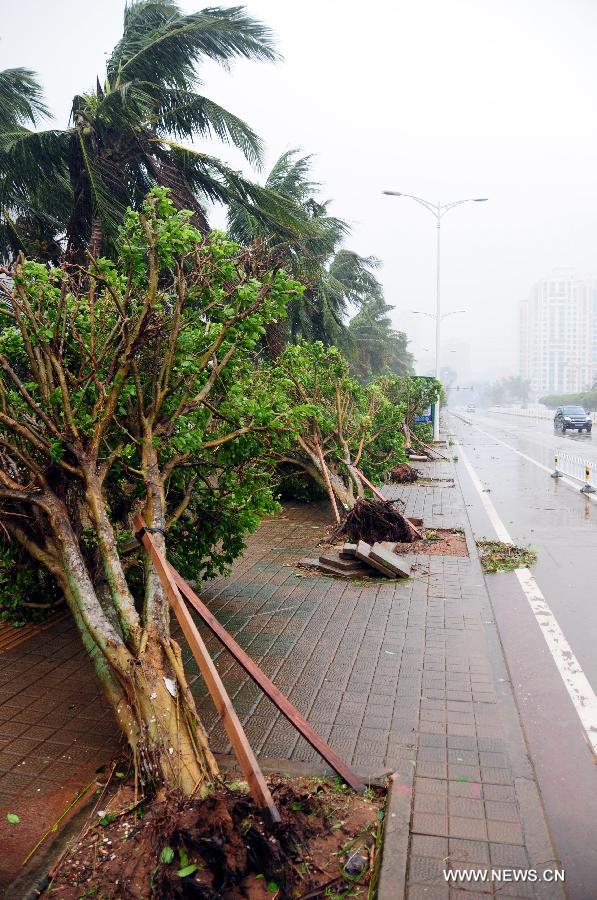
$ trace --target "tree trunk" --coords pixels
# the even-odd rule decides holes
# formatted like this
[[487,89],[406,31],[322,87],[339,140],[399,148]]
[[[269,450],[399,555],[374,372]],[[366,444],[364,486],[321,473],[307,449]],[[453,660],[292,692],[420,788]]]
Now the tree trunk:
[[[119,579],[124,577],[117,554],[113,552],[111,524],[99,514],[103,509],[88,484],[87,501],[98,535],[103,564],[103,577],[100,586],[93,583],[79,545],[61,502],[55,499],[47,507],[62,566],[59,581],[106,697],[133,752],[136,772],[142,783],[148,785],[164,784],[170,788],[178,788],[188,795],[195,792],[204,795],[219,772],[185,676],[180,648],[170,637],[159,616],[149,622],[136,621],[137,614]],[[117,614],[109,617],[105,614],[104,606],[110,607]]]
[[207,735],[200,720],[184,674],[180,649],[173,640],[161,641],[154,637],[149,638],[143,652],[136,658],[124,659],[125,670],[111,670],[110,675],[115,677],[120,689],[115,692],[113,680],[100,673],[102,686],[133,751],[136,769],[143,783],[164,784],[171,788],[177,788],[187,795],[197,792],[201,797],[207,793],[211,782],[218,774],[217,764],[209,748]]
[[103,240],[103,230],[100,218],[99,217],[94,217],[92,223],[92,227],[89,245],[89,252],[95,259],[101,255]]
[[[355,505],[355,498],[352,489],[352,485],[348,487],[339,475],[328,468],[328,472],[332,489],[335,496],[345,510],[350,509]],[[302,457],[293,458],[291,461],[297,465],[327,492],[327,486],[322,471],[320,462],[316,454],[309,454],[309,461]]]
[[286,324],[282,321],[275,321],[265,324],[265,342],[270,359],[274,361],[282,354],[288,342],[288,336]]

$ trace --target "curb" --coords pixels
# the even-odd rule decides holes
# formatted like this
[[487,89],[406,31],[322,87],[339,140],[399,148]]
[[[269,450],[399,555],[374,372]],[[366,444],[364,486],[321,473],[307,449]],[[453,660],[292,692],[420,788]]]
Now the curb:
[[381,861],[377,894],[377,900],[402,900],[406,895],[406,880],[410,831],[411,811],[413,791],[412,789],[413,775],[405,777],[393,772],[388,781],[388,798],[386,810]]
[[30,862],[8,887],[4,895],[4,900],[37,900],[46,889],[50,881],[49,873],[69,843],[77,838],[84,827],[97,801],[96,795],[94,791],[70,817],[64,825],[46,845]]

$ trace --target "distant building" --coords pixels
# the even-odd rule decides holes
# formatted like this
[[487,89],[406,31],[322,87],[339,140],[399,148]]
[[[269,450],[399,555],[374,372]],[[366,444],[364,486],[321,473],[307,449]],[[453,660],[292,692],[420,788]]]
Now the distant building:
[[578,392],[590,388],[597,373],[597,280],[589,278],[581,278],[571,269],[557,269],[548,277],[535,284],[528,299],[520,304],[520,375],[531,382],[532,390],[540,395],[558,393]]

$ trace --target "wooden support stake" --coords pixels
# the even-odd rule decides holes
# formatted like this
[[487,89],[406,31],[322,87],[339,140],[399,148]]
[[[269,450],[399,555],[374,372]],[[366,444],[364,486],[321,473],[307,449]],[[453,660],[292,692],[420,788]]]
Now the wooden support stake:
[[387,498],[367,479],[359,469],[353,466],[354,470],[364,483],[372,492],[377,498],[385,502],[386,502]]
[[301,714],[235,641],[172,565],[168,564],[172,576],[181,593],[201,617],[207,626],[222,643],[240,665],[286,718],[334,770],[356,791],[360,793],[365,790],[365,786],[351,769],[344,763]]
[[266,811],[272,823],[280,822],[280,816],[251,747],[216,668],[187,607],[182,598],[168,562],[156,546],[150,533],[144,530],[146,526],[141,516],[137,515],[134,520],[135,528],[140,535],[140,539],[150,556],[187,641],[193,653],[216,708],[219,713],[256,805]]

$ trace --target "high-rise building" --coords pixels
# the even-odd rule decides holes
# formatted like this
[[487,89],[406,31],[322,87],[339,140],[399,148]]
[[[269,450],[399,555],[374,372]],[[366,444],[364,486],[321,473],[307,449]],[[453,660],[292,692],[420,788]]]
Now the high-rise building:
[[555,269],[552,275],[534,284],[529,297],[520,304],[520,375],[531,382],[531,388],[539,394],[578,392],[590,388],[597,373],[597,280],[579,277],[573,269]]

